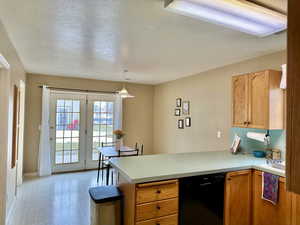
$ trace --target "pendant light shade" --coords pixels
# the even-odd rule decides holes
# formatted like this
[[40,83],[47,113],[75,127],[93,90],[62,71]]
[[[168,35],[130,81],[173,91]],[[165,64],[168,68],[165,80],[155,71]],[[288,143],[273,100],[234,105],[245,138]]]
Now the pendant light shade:
[[121,97],[122,98],[133,98],[136,97],[128,93],[127,88],[126,90],[125,85],[122,89],[122,91],[121,89],[118,93]]
[[[118,90],[118,94],[122,97],[120,98],[133,98],[136,97],[128,93],[128,91],[125,87],[125,84],[124,84],[122,89],[119,91]],[[126,73],[128,73],[128,71],[126,68],[123,72],[124,79],[128,81],[129,79],[130,81],[130,79],[126,77]]]

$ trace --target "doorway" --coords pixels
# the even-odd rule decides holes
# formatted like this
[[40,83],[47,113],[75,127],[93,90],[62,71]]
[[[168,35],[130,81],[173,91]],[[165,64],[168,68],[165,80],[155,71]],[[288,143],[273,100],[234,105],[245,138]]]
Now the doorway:
[[51,91],[50,116],[50,131],[52,167],[52,172],[62,172],[92,169],[97,168],[99,155],[98,154],[98,149],[102,143],[114,142],[113,133],[115,122],[115,95],[94,94],[80,93],[72,93]]

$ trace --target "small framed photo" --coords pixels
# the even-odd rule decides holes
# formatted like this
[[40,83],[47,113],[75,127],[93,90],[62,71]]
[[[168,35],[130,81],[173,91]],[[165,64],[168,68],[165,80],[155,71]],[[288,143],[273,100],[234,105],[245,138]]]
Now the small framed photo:
[[191,127],[191,117],[186,117],[185,120],[185,126],[187,127]]
[[181,107],[182,105],[182,99],[181,98],[177,98],[176,101],[176,107]]
[[185,115],[189,115],[190,113],[190,102],[188,101],[183,101],[182,104],[182,114]]
[[175,109],[175,116],[180,116],[181,114],[181,109]]
[[178,128],[180,129],[184,129],[184,120],[183,119],[179,119],[178,122]]

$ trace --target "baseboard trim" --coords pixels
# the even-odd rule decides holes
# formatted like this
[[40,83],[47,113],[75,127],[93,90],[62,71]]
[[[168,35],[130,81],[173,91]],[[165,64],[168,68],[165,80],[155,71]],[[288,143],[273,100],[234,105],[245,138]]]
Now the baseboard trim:
[[33,172],[31,173],[24,173],[24,177],[34,177],[38,176],[38,173],[37,172]]

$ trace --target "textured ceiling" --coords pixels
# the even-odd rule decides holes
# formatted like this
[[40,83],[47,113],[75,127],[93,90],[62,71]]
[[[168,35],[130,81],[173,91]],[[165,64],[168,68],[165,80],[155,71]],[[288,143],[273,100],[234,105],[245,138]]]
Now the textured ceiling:
[[265,38],[259,38],[228,29],[215,25],[172,13],[163,8],[163,2],[159,0],[28,0],[24,1],[14,0],[0,0],[0,17],[6,28],[10,37],[18,52],[27,72],[45,74],[121,81],[126,77],[121,73],[125,69],[129,70],[126,76],[130,78],[131,82],[155,84],[198,73],[210,69],[285,49],[286,33],[275,35]]

